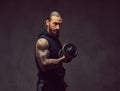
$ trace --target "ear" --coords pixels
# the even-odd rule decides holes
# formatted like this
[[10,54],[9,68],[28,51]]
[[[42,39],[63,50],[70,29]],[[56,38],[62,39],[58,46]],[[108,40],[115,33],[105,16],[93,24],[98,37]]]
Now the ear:
[[46,25],[49,26],[49,20],[46,20]]

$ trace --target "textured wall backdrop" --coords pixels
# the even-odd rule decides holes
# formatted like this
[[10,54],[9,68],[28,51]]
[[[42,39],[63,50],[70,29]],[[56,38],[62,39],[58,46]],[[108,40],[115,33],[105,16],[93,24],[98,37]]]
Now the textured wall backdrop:
[[47,16],[48,11],[57,10],[62,14],[64,19],[63,24],[61,30],[61,38],[62,44],[70,42],[75,43],[78,48],[79,53],[77,57],[72,62],[68,64],[64,64],[67,73],[66,74],[65,80],[68,82],[69,86],[67,91],[120,91],[120,55],[119,57],[120,51],[120,25],[119,27],[120,21],[120,7],[119,3],[115,1],[107,2],[99,0],[95,1],[83,0],[80,1],[72,0],[71,1],[67,0],[61,1],[63,0],[27,0],[19,1],[5,0],[0,2],[0,91],[36,91],[37,71],[34,58],[34,50],[36,37],[39,33],[44,27],[44,22],[46,14]]

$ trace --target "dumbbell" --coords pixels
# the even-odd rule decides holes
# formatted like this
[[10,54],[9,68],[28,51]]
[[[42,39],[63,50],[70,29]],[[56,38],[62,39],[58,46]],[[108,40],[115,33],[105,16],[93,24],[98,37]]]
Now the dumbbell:
[[73,43],[67,43],[65,44],[64,44],[62,48],[59,52],[58,54],[59,56],[60,57],[64,55],[66,56],[68,60],[65,62],[70,62],[72,59],[76,57],[78,53],[77,48]]

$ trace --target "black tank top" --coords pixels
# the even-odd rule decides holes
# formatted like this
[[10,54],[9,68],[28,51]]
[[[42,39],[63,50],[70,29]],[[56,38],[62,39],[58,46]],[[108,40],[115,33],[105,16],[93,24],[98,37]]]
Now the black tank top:
[[[65,70],[62,63],[58,65],[57,69],[54,69],[46,71],[42,71],[38,64],[38,62],[37,65],[39,71],[38,75],[39,79],[48,80],[53,80],[51,81],[56,80],[63,79],[65,74]],[[49,45],[49,48],[50,54],[49,58],[59,58],[58,55],[59,50],[63,47],[62,46],[58,38],[53,37],[50,35],[49,34],[45,29],[44,31],[42,31],[38,37],[38,40],[40,38],[44,38],[48,41]],[[36,58],[36,63],[37,61],[37,60]]]

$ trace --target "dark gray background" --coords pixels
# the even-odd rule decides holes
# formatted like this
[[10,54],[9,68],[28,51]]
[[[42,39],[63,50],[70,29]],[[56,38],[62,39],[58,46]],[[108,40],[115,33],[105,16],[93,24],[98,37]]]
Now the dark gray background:
[[120,55],[119,57],[120,51],[120,25],[119,27],[120,21],[120,7],[119,2],[115,1],[106,1],[96,0],[98,1],[81,0],[77,1],[75,0],[69,1],[71,0],[36,0],[10,1],[12,0],[7,1],[0,1],[0,91],[36,91],[37,71],[34,58],[34,50],[36,37],[39,33],[44,27],[45,18],[49,11],[58,10],[62,15],[64,19],[63,24],[61,30],[61,38],[62,44],[70,42],[74,43],[77,47],[79,52],[78,56],[72,62],[68,64],[64,64],[67,73],[66,74],[65,80],[68,82],[69,86],[67,91],[120,91]]

